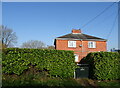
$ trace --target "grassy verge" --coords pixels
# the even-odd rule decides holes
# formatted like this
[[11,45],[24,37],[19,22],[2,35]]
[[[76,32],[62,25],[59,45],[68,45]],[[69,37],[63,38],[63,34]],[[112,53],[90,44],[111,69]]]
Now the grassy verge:
[[53,80],[41,81],[36,81],[38,80],[32,81],[34,80],[30,81],[25,81],[17,80],[13,82],[3,81],[3,88],[9,87],[10,88],[10,87],[19,88],[17,87],[22,88],[24,87],[27,88],[25,87],[29,88],[33,88],[46,87],[61,87],[65,88],[70,87],[83,87],[75,81],[73,80],[61,80],[51,79]]
[[19,77],[15,75],[10,75],[12,76],[8,75],[5,75],[3,76],[2,85],[3,83],[2,88],[10,87],[9,88],[13,87],[16,88],[20,87],[18,88],[24,88],[22,87],[27,88],[34,88],[49,87],[61,87],[59,88],[63,87],[61,88],[74,87],[83,87],[74,79],[64,79],[56,78],[42,77],[34,76],[36,77],[32,76],[29,75],[29,77],[27,76],[19,76]]
[[53,87],[68,88],[68,87],[75,88],[110,88],[108,87],[113,88],[119,88],[120,86],[120,81],[99,81],[88,79],[72,79],[74,78],[68,79],[63,79],[56,77],[58,78],[54,77],[48,77],[41,75],[34,75],[28,74],[30,75],[26,74],[28,75],[23,75],[19,76],[15,75],[3,75],[2,84],[2,88],[24,88],[22,87],[27,88],[36,88],[49,87]]
[[114,88],[120,88],[120,81],[116,80],[114,81],[101,81],[97,82],[97,84],[99,87],[100,88],[109,88],[107,87]]

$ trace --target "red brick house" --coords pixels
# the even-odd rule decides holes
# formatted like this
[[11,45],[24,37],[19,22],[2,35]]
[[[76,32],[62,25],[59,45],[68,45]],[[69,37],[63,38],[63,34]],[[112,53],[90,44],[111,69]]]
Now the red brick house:
[[78,62],[76,63],[81,62],[79,61],[89,53],[92,52],[106,51],[106,42],[107,40],[100,38],[88,35],[82,33],[81,30],[78,30],[74,29],[73,28],[72,33],[62,36],[56,38],[54,43],[55,45],[55,49],[60,50],[70,50],[74,51],[75,57],[75,62]]

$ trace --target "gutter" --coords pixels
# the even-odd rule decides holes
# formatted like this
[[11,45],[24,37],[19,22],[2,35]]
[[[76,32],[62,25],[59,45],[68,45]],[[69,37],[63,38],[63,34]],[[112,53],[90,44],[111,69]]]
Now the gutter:
[[96,41],[108,41],[105,39],[79,39],[67,38],[55,38],[58,40],[83,40]]

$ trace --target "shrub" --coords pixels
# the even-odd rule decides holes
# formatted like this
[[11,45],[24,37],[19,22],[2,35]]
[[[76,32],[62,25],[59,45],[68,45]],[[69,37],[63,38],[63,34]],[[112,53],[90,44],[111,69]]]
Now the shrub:
[[88,62],[90,69],[89,67],[90,72],[89,70],[90,75],[89,73],[90,78],[94,79],[103,80],[111,80],[120,79],[120,69],[119,71],[120,67],[120,54],[115,52],[95,52],[93,53],[89,53],[84,60],[84,62],[85,60],[87,64]]
[[76,69],[76,64],[74,62],[74,56],[73,51],[56,50],[39,49],[27,49],[11,48],[7,48],[2,54],[2,68],[3,68],[2,70],[4,74],[14,74],[21,75],[23,72],[24,71],[30,68],[31,65],[38,69],[38,70],[43,71],[47,71],[50,76],[60,77],[62,78],[73,77],[74,71],[75,67]]

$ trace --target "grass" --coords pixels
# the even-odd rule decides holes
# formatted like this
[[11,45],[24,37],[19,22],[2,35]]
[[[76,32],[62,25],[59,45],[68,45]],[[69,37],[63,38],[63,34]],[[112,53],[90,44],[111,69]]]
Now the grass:
[[15,75],[13,76],[4,75],[3,79],[3,83],[2,81],[3,85],[2,88],[8,88],[6,87],[13,88],[35,88],[50,87],[55,87],[66,88],[70,87],[71,88],[110,88],[108,87],[113,88],[119,88],[120,86],[120,81],[99,81],[88,79],[72,79],[74,78],[68,79],[52,78],[47,77],[43,77],[41,78],[37,76],[39,78],[25,76],[21,76],[19,77]]
[[36,88],[49,87],[53,87],[68,88],[68,87],[75,88],[108,88],[108,87],[112,88],[116,87],[114,88],[119,88],[120,86],[120,81],[116,80],[118,81],[99,81],[88,79],[83,78],[81,79],[75,79],[71,78],[67,79],[63,79],[56,77],[49,77],[48,75],[37,73],[33,75],[34,74],[29,72],[27,73],[26,73],[22,75],[18,76],[13,74],[14,75],[7,75],[3,74],[2,84],[2,88]]
[[3,82],[2,88],[7,88],[5,87],[14,88],[12,87],[17,88],[24,88],[22,87],[27,88],[34,88],[49,87],[61,87],[59,88],[63,87],[61,88],[74,87],[78,87],[82,88],[82,86],[74,79],[63,79],[57,78],[43,77],[35,76],[31,75],[27,76],[26,75],[22,76],[12,75],[3,75],[3,77],[2,84]]
[[106,88],[110,87],[115,88],[113,87],[118,88],[120,88],[120,80],[115,80],[113,81],[103,81],[97,82],[97,85],[99,85],[99,88]]
[[42,81],[36,81],[38,80],[32,81],[34,80],[30,81],[24,81],[18,80],[17,82],[17,80],[13,82],[3,81],[3,88],[10,87],[8,88],[12,87],[17,88],[15,87],[19,88],[17,87],[22,88],[20,87],[24,88],[23,87],[27,88],[26,87],[31,88],[35,87],[33,88],[46,87],[56,87],[54,86],[58,87],[62,87],[65,88],[71,86],[69,87],[73,87],[77,86],[81,87],[82,86],[75,81],[73,80],[64,80],[50,79],[52,80]]

